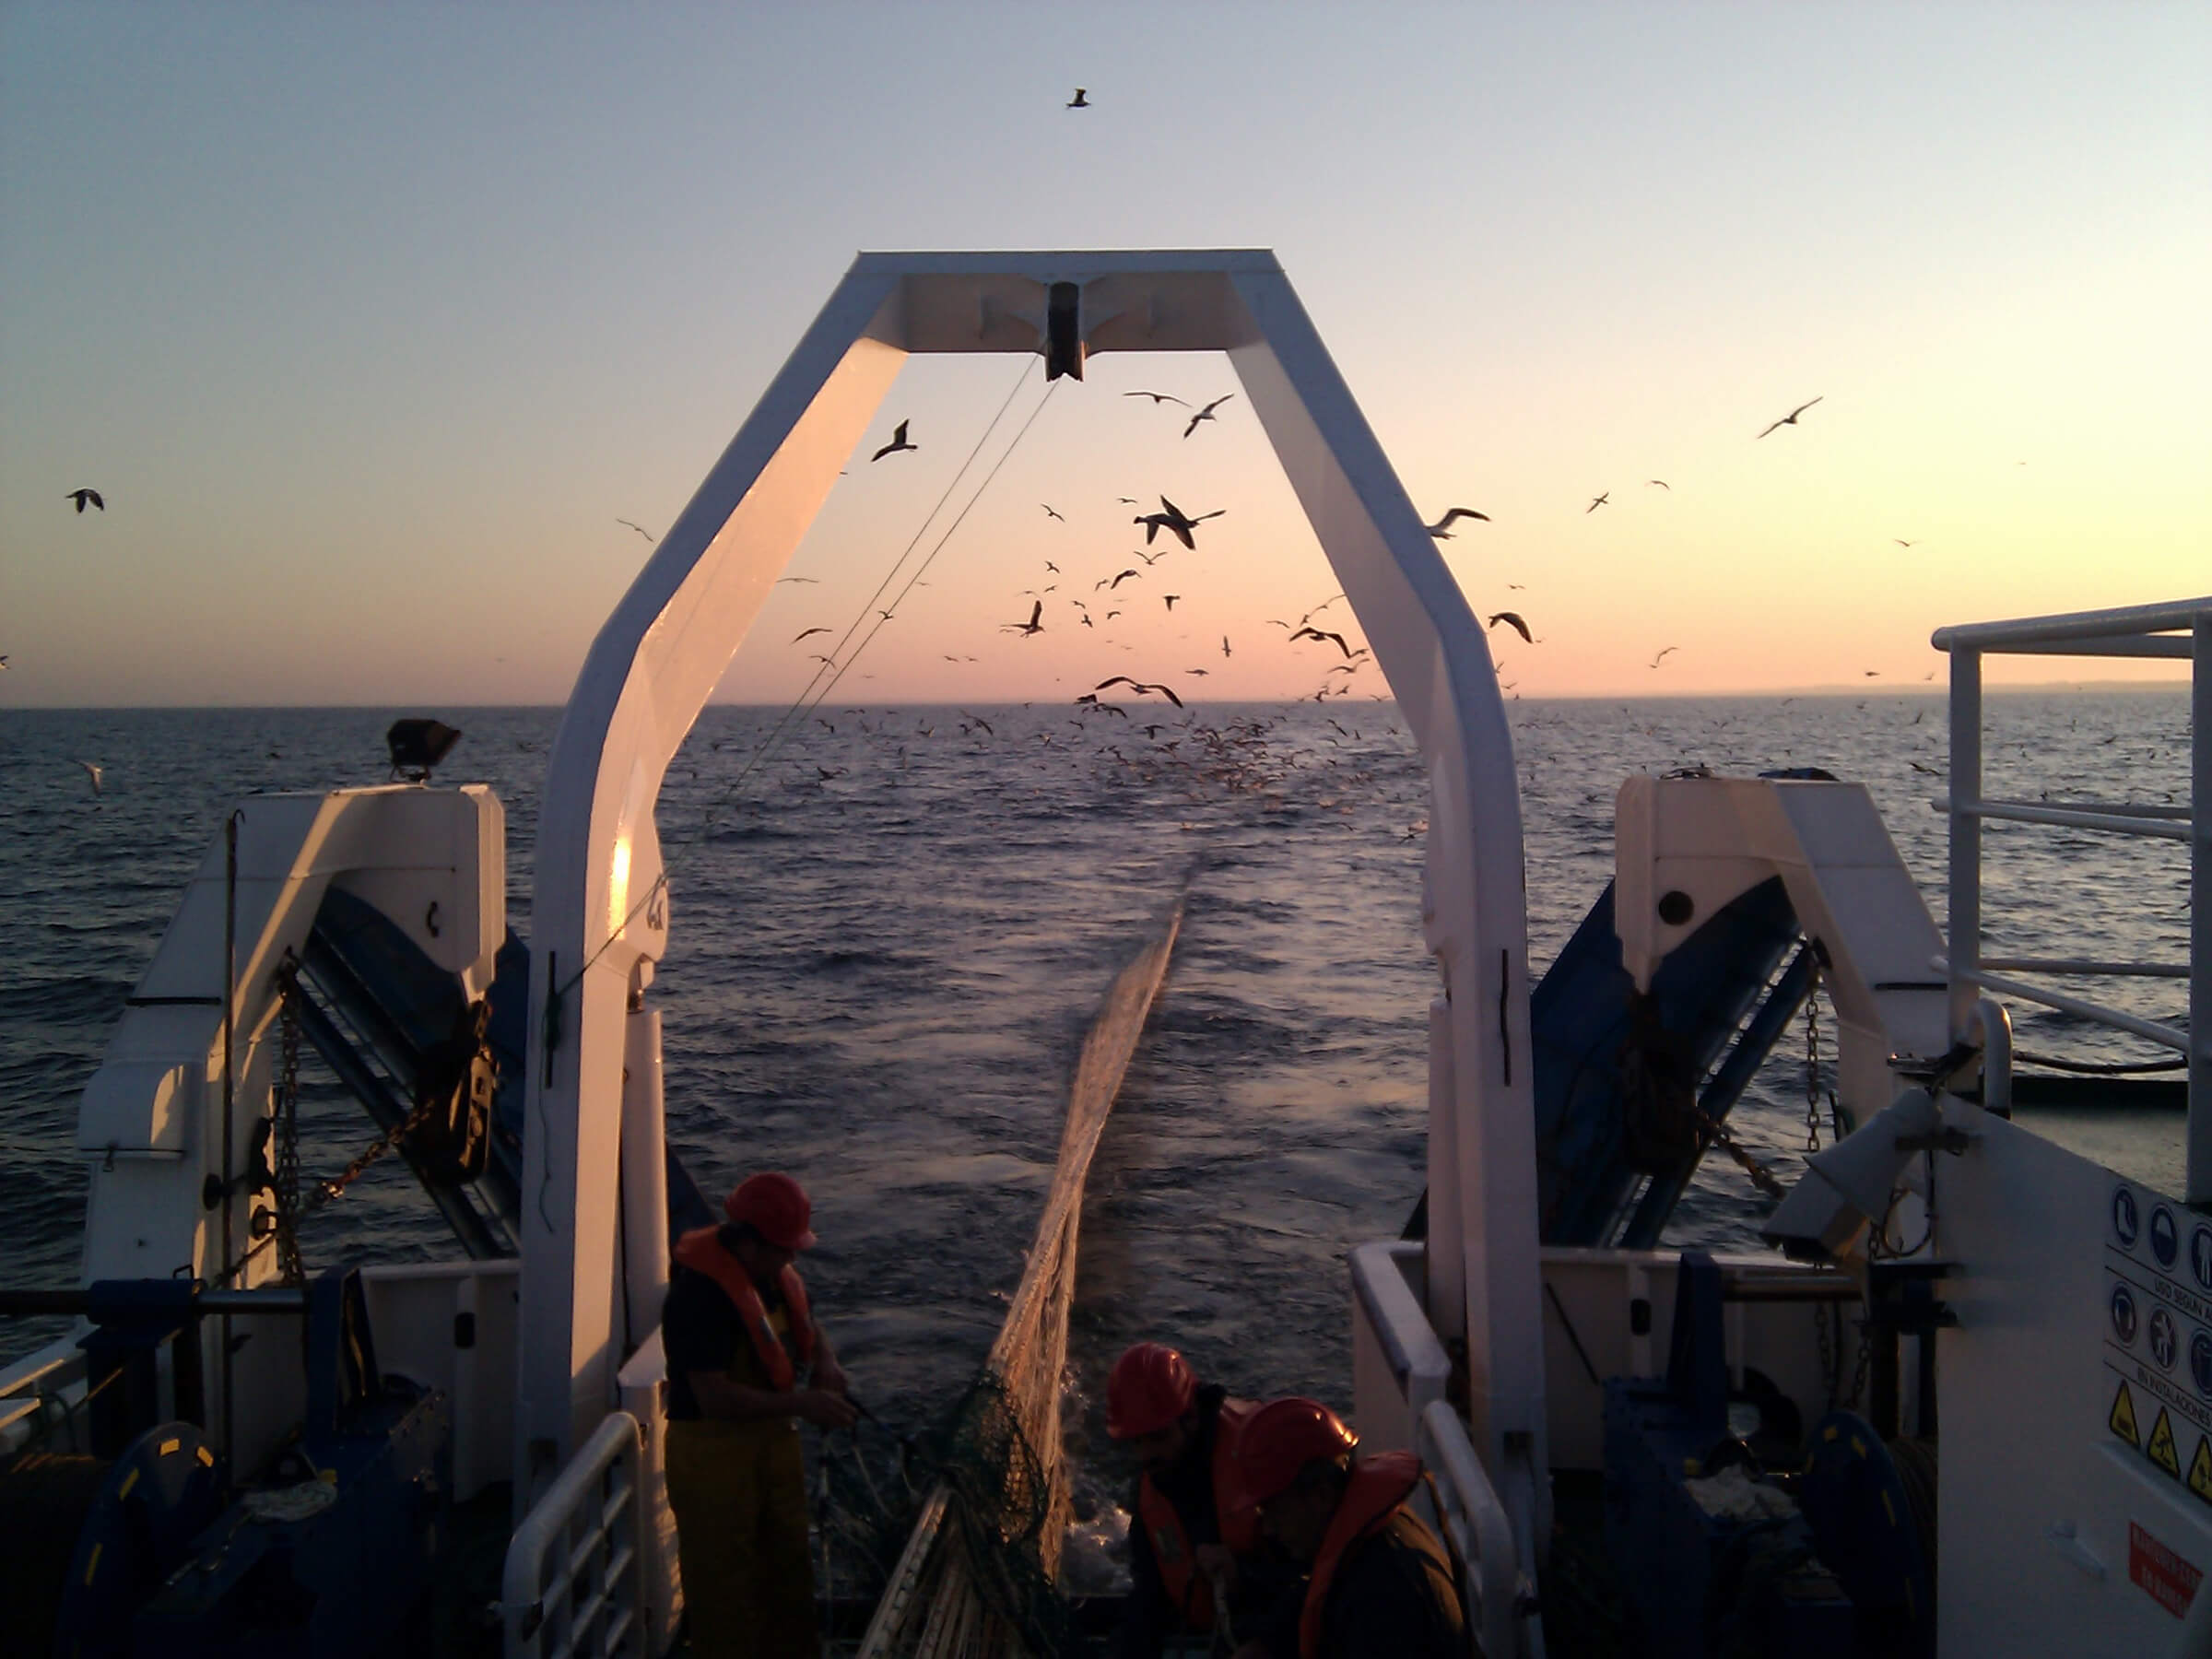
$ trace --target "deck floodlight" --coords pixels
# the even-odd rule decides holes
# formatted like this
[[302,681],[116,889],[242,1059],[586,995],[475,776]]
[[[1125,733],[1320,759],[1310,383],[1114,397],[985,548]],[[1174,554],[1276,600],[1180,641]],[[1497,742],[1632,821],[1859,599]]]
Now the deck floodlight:
[[1853,1133],[1807,1161],[1805,1175],[1762,1227],[1761,1236],[1794,1259],[1832,1258],[1842,1253],[1864,1227],[1881,1223],[1888,1214],[1895,1194],[1912,1160],[1942,1126],[1942,1112],[1935,1093],[1924,1088],[1911,1089]]
[[439,764],[465,734],[436,720],[425,718],[403,718],[391,724],[386,735],[393,777],[427,784],[432,768]]
[[1081,292],[1079,286],[1073,281],[1056,281],[1048,289],[1046,380],[1051,381],[1065,376],[1080,382],[1083,378],[1087,349],[1080,327]]

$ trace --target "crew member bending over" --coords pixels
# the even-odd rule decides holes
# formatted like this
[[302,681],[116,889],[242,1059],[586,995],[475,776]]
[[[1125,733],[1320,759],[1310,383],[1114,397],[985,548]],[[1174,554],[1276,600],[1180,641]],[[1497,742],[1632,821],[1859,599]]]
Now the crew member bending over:
[[[1423,1477],[1419,1460],[1410,1452],[1383,1453],[1353,1463],[1354,1435],[1328,1408],[1311,1399],[1292,1397],[1269,1402],[1253,1412],[1240,1434],[1234,1465],[1240,1488],[1257,1507],[1261,1531],[1311,1574],[1298,1622],[1295,1650],[1300,1659],[1463,1659],[1467,1651],[1465,1618],[1449,1556],[1434,1533],[1405,1503]],[[1239,1659],[1262,1659],[1274,1644],[1253,1643],[1239,1648]]]
[[810,1202],[800,1183],[786,1174],[768,1171],[748,1177],[725,1200],[725,1224],[688,1232],[678,1240],[662,1324],[669,1382],[665,1467],[668,1497],[677,1521],[691,1652],[703,1659],[810,1659],[819,1652],[797,1418],[829,1430],[849,1427],[857,1416],[829,1338],[811,1315],[804,1285],[793,1264],[797,1252],[814,1245]]
[[1280,1606],[1292,1582],[1280,1568],[1257,1559],[1260,1545],[1255,1518],[1230,1488],[1229,1475],[1239,1428],[1255,1407],[1252,1401],[1230,1398],[1220,1385],[1200,1385],[1183,1357],[1173,1348],[1147,1341],[1128,1348],[1110,1373],[1107,1394],[1107,1433],[1131,1448],[1140,1465],[1130,1530],[1132,1590],[1115,1641],[1116,1659],[1157,1659],[1177,1636],[1203,1640],[1218,1630],[1217,1583],[1229,1593],[1230,1627],[1241,1635],[1256,1634],[1265,1610]]

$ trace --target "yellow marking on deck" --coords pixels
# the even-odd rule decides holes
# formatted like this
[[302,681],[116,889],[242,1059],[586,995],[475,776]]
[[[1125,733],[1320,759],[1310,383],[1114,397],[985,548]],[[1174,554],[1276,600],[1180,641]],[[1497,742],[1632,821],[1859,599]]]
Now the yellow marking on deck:
[[117,1495],[118,1499],[126,1498],[137,1483],[141,1471],[135,1465],[126,1474],[118,1489]]
[[88,1586],[91,1584],[97,1571],[103,1545],[96,1542],[89,1555],[83,1583]]
[[165,1457],[178,1452],[182,1446],[181,1438],[170,1438],[159,1442],[158,1449],[158,1455]]

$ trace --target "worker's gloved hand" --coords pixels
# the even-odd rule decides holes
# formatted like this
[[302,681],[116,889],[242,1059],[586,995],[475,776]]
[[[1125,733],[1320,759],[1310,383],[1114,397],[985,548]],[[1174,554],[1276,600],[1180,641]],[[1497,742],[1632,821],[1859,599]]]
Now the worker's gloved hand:
[[818,1387],[801,1391],[796,1397],[796,1414],[824,1430],[840,1430],[849,1428],[857,1420],[857,1409],[843,1395]]
[[1194,1551],[1197,1566],[1210,1582],[1218,1581],[1225,1590],[1232,1592],[1236,1589],[1238,1577],[1234,1555],[1227,1547],[1218,1543],[1199,1545]]

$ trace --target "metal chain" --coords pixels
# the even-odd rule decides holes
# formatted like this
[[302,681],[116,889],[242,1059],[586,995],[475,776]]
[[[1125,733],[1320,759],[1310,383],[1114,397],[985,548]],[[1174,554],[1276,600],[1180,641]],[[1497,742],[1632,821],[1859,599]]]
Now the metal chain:
[[[1842,1317],[1840,1305],[1827,1302],[1815,1302],[1814,1308],[1819,1362],[1819,1371],[1827,1395],[1827,1409],[1831,1412],[1836,1408],[1839,1384],[1836,1347]],[[1831,1334],[1831,1315],[1836,1331]]]
[[1818,1010],[1820,987],[1820,975],[1817,961],[1808,984],[1806,999],[1806,1142],[1804,1150],[1808,1157],[1820,1149],[1819,1123],[1819,1037]]
[[1747,1149],[1717,1121],[1693,1104],[1692,1111],[1710,1145],[1717,1145],[1730,1155],[1762,1194],[1778,1203],[1787,1195],[1787,1189],[1772,1171]]
[[434,1094],[421,1101],[399,1124],[370,1143],[336,1177],[319,1182],[307,1207],[312,1211],[338,1197],[354,1182],[441,1109],[443,1102]]
[[298,1106],[300,1030],[297,965],[288,958],[279,972],[281,1032],[279,1074],[275,1104],[276,1148],[274,1175],[276,1244],[279,1278],[288,1285],[303,1284],[306,1276],[297,1234],[300,1207],[297,1110]]

